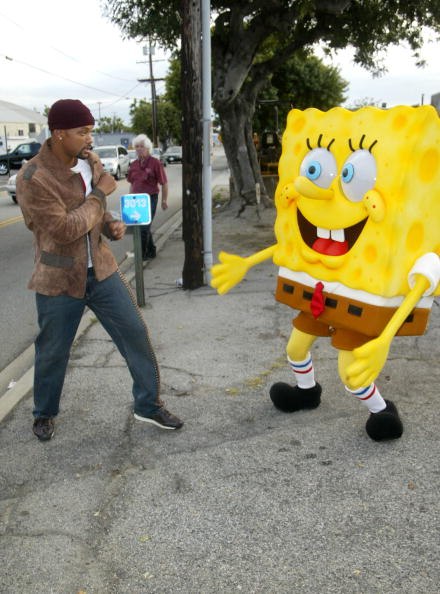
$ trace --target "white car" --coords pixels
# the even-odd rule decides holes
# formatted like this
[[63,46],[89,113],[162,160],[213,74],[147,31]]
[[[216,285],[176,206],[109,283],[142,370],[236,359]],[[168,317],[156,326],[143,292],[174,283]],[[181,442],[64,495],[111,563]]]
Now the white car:
[[130,164],[136,160],[137,159],[137,155],[136,150],[132,149],[128,149],[129,161]]
[[99,146],[94,148],[93,150],[99,157],[103,166],[104,170],[114,176],[116,180],[127,174],[130,161],[128,150],[121,145],[109,145],[107,146]]
[[167,163],[163,155],[162,149],[161,149],[157,147],[153,147],[151,152],[152,156],[159,160],[162,164],[165,168],[167,164]]
[[163,155],[163,160],[164,158],[165,162],[170,164],[173,163],[181,163],[182,161],[182,147],[180,146],[172,146],[168,147]]
[[10,176],[5,187],[5,188],[12,200],[16,203],[17,203],[16,192],[16,182],[17,174],[13,174],[15,175]]

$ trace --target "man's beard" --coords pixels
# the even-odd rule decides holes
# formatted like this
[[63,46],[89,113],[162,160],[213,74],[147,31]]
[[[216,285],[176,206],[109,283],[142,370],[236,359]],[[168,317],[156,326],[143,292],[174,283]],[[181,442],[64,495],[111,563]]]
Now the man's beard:
[[85,160],[89,157],[81,154],[85,151],[91,151],[92,147],[90,146],[91,147],[87,147],[81,150],[79,154],[78,152],[77,158],[82,159],[80,160]]

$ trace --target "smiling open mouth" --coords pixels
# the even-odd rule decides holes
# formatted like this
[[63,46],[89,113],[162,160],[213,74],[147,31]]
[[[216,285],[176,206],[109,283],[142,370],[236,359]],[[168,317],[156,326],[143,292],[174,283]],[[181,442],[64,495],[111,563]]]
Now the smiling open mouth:
[[298,224],[303,241],[313,250],[319,253],[332,256],[338,256],[346,254],[353,246],[358,238],[364,227],[368,217],[350,227],[332,230],[315,226],[306,219],[298,209],[297,216]]

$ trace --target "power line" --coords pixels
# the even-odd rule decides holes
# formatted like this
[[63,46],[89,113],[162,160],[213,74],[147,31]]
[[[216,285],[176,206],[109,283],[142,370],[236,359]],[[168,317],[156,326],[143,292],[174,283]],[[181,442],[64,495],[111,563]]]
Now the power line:
[[124,99],[124,97],[140,84],[138,83],[132,88],[128,91],[122,95],[114,93],[92,86],[79,82],[69,78],[49,71],[43,68],[36,66],[2,53],[0,53],[0,56],[3,56],[6,60],[20,64],[25,65],[25,66],[42,72],[51,76],[53,76],[80,86],[94,90],[104,94],[113,96],[118,97],[118,100]]
[[[68,54],[62,50],[51,45],[46,44],[46,47],[53,50],[67,58],[80,64],[84,65],[85,63],[77,58]],[[12,23],[18,28],[29,34],[31,32],[20,24],[15,21],[8,16],[0,12],[0,17],[4,18]],[[93,71],[108,77],[118,80],[127,82],[131,82],[131,79],[128,79],[115,76],[99,70],[93,70]],[[89,67],[88,63],[86,63],[87,68],[92,71]]]

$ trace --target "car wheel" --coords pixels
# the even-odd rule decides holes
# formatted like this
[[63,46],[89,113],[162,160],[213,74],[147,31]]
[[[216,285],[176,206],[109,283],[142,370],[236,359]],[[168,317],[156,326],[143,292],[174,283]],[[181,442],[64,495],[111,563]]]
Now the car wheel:
[[115,176],[115,180],[119,180],[121,176],[121,171],[119,165],[116,172]]
[[4,175],[8,174],[9,170],[9,167],[7,162],[6,161],[2,161],[1,163],[0,161],[0,175]]
[[16,195],[12,195],[11,197],[14,203],[17,204],[17,200]]

